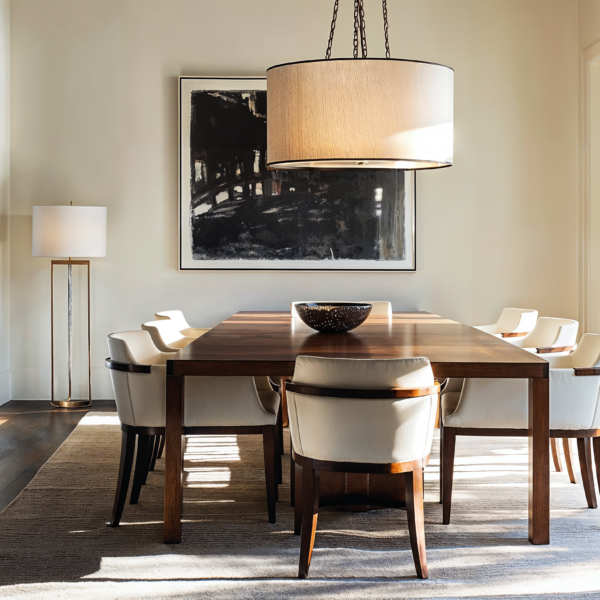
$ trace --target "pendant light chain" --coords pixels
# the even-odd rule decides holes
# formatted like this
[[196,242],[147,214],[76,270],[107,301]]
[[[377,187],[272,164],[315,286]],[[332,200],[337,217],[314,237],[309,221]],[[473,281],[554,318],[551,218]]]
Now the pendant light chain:
[[354,27],[353,50],[353,55],[354,59],[358,59],[358,50],[359,28],[359,0],[354,0]]
[[[367,58],[368,52],[366,34],[366,26],[364,10],[364,0],[354,0],[354,24],[353,47],[353,58],[358,59],[358,47],[360,38],[361,58]],[[332,48],[339,7],[339,0],[334,0],[334,5],[330,31],[325,59],[329,60],[331,57]],[[384,27],[386,58],[391,58],[389,43],[387,0],[382,0]]]
[[335,0],[334,6],[334,10],[331,24],[331,28],[330,33],[327,50],[326,51],[326,58],[327,60],[331,58],[331,53],[337,17],[339,5],[339,0]]
[[365,22],[363,2],[365,0],[359,0],[359,10],[360,28],[361,44],[362,58],[367,58],[367,42],[366,37]]
[[391,58],[390,47],[389,48],[388,25],[387,1],[387,0],[382,0],[383,13],[384,27],[385,42],[386,58],[389,59]]

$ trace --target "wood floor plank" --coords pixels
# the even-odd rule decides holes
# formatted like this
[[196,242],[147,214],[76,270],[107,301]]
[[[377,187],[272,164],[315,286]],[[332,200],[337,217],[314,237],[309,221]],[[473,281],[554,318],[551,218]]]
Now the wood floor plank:
[[91,411],[116,411],[116,406],[113,400],[99,400],[94,402],[91,408],[71,410],[53,408],[48,401],[12,401],[0,406],[0,511],[13,501],[34,477],[40,469],[68,437],[86,413]]

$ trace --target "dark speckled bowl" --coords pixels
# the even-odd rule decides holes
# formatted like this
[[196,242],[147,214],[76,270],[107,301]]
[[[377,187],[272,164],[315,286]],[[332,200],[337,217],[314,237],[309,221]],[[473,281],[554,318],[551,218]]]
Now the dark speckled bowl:
[[306,325],[320,332],[329,333],[340,333],[349,331],[354,329],[363,323],[372,311],[372,304],[364,303],[309,302],[296,304],[295,307],[300,318]]

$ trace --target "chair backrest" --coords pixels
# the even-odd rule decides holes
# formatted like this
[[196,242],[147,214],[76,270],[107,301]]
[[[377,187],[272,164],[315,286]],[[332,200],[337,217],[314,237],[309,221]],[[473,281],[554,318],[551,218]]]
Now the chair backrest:
[[[359,301],[362,303],[367,303],[372,304],[372,309],[370,315],[383,315],[392,316],[392,309],[391,302],[385,301],[372,301]],[[297,301],[291,303],[291,313],[292,317],[297,317],[299,316],[295,306],[297,304],[308,302],[327,302],[346,303],[351,304],[356,303],[351,301],[327,301],[319,300],[317,301],[312,300],[308,301]]]
[[163,353],[156,347],[147,331],[127,331],[108,335],[107,339],[110,357],[114,361],[131,365],[152,365],[149,373],[138,373],[110,370],[110,374],[116,401],[118,415],[121,422],[132,426],[159,427],[165,427],[165,403],[166,371],[165,362],[169,355]]
[[572,368],[600,367],[600,335],[597,334],[585,333],[581,339],[578,346],[569,356]]
[[538,318],[538,311],[530,309],[508,308],[504,308],[496,323],[490,325],[478,326],[473,327],[498,337],[502,334],[513,333],[528,333],[532,331]]
[[142,324],[142,330],[148,331],[155,345],[163,352],[173,351],[177,349],[171,346],[171,345],[185,339],[173,321],[165,319],[166,320],[160,320],[152,321]]
[[147,331],[139,331],[135,330],[109,334],[107,340],[111,359],[120,362],[128,364],[165,364],[165,357],[159,349],[154,344],[150,335]]
[[514,308],[504,308],[496,324],[497,333],[530,333],[534,328],[539,315],[537,310]]
[[288,402],[292,443],[295,451],[306,457],[327,461],[377,463],[383,464],[421,460],[430,454],[438,394],[432,393],[417,397],[391,398],[352,398],[351,390],[390,390],[394,388],[431,388],[436,384],[428,358],[413,358],[384,360],[327,358],[299,356],[296,361],[293,384],[325,388],[340,388],[348,391],[348,397],[324,397],[290,391],[286,392]]
[[521,338],[514,338],[520,347],[525,348],[554,347],[567,347],[575,345],[576,341],[579,324],[578,322],[570,319],[566,319],[545,317],[540,317],[530,334]]
[[188,324],[182,311],[178,310],[169,310],[155,313],[155,320],[171,320],[174,324],[177,330],[180,331],[190,328],[190,325]]

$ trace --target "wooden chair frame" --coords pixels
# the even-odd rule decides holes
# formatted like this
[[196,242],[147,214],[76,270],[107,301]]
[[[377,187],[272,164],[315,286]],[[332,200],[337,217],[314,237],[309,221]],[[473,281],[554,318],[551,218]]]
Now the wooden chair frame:
[[[137,504],[142,486],[146,483],[148,472],[153,470],[157,459],[161,458],[165,442],[165,427],[138,427],[121,423],[122,437],[121,454],[118,481],[110,526],[115,527],[119,525],[127,494],[131,473],[137,438],[137,453],[134,477],[130,499],[130,504]],[[278,499],[278,485],[282,480],[282,466],[280,444],[279,425],[281,421],[281,408],[279,409],[276,425],[254,426],[216,426],[184,427],[184,435],[238,435],[263,434],[263,444],[269,523],[276,523],[276,503]],[[105,362],[106,367],[113,370],[136,373],[151,373],[151,365],[138,365],[118,362],[107,358]]]
[[[375,505],[406,510],[413,558],[418,578],[424,579],[428,578],[424,523],[423,490],[423,471],[429,460],[429,455],[422,459],[406,462],[385,464],[325,461],[312,459],[298,454],[292,447],[291,458],[291,491],[294,508],[294,535],[301,535],[301,546],[299,562],[299,578],[304,580],[308,575],[314,544],[318,514],[320,510],[329,507],[345,505]],[[343,494],[321,497],[319,492],[320,472],[332,472],[404,475],[406,495],[406,502],[360,494]],[[384,390],[364,390],[329,388],[295,384],[288,380],[285,383],[285,391],[312,396],[363,399],[387,399],[417,397],[439,394],[440,386],[437,380],[433,386],[418,388],[396,388]],[[296,480],[297,475],[301,485]]]

